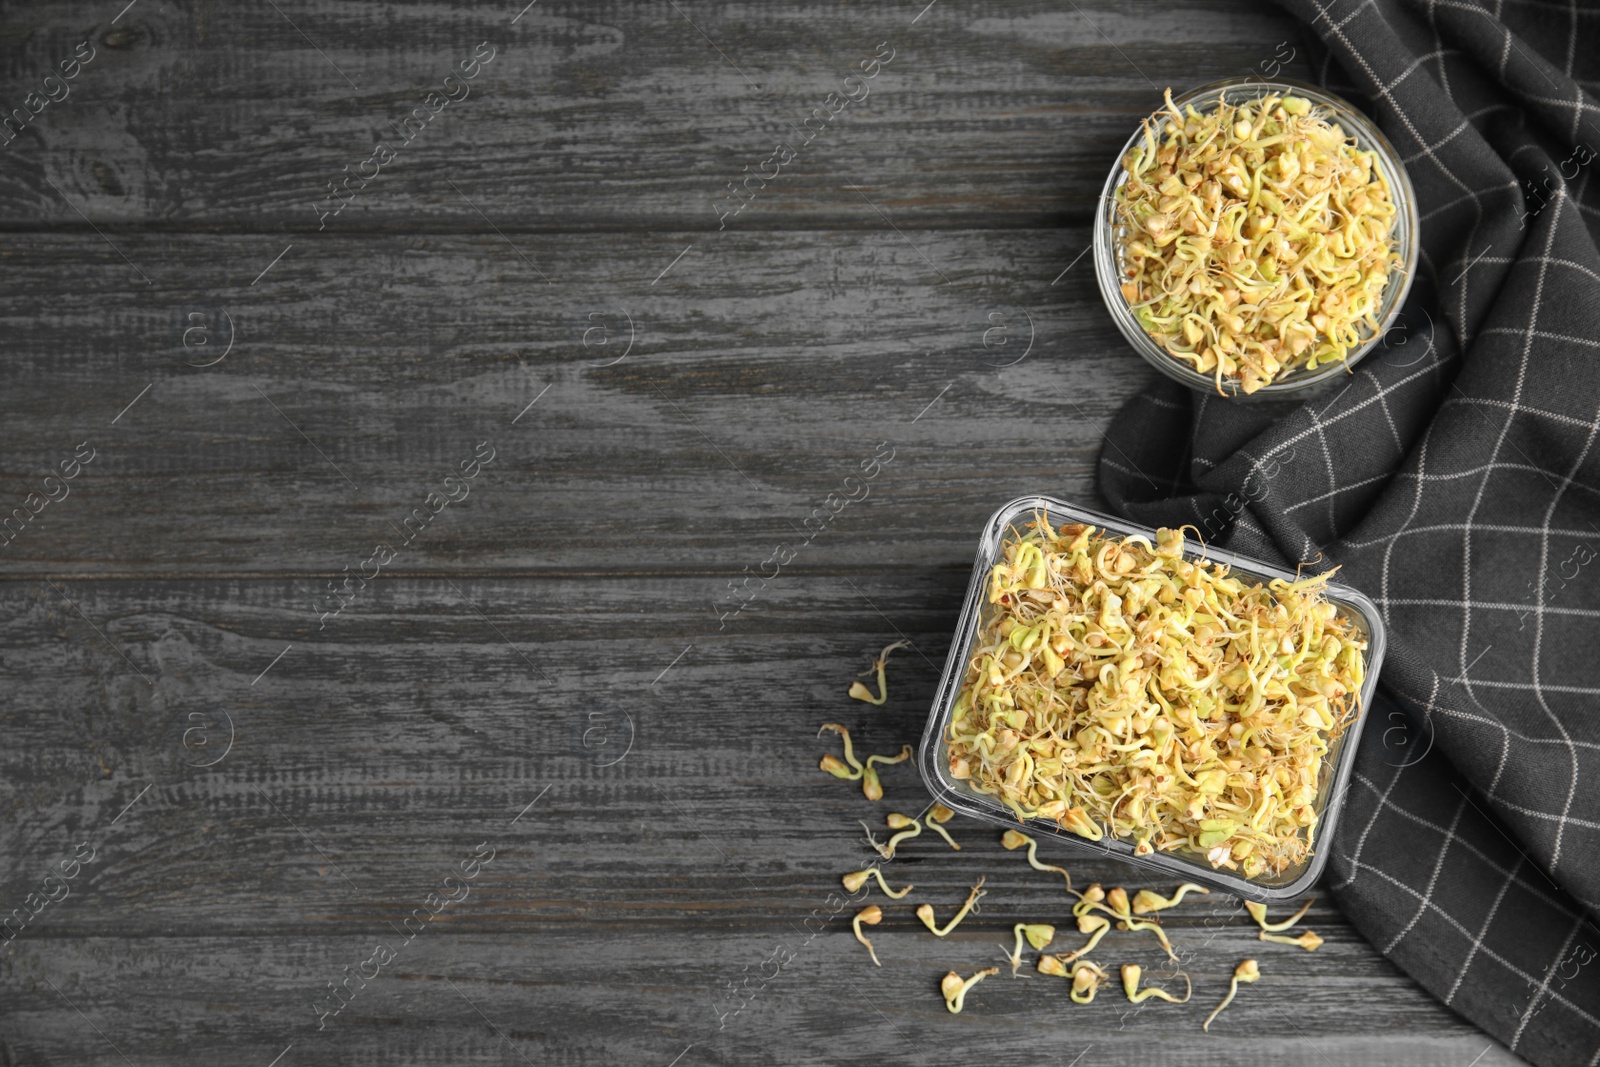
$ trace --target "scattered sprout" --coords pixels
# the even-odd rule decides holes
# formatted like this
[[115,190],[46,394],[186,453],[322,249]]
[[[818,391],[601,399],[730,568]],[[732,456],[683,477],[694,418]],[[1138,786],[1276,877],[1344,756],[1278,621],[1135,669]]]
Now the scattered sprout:
[[1244,905],[1263,932],[1280,933],[1292,927],[1307,913],[1314,902],[1313,898],[1307,900],[1295,914],[1286,920],[1270,924],[1267,920],[1267,910],[1265,905],[1252,901],[1245,901]]
[[954,817],[955,812],[942,804],[936,803],[927,815],[927,828],[933,831],[943,838],[953,849],[959,851],[961,847],[942,826]]
[[1260,973],[1257,961],[1253,959],[1244,959],[1236,968],[1231,979],[1228,993],[1222,1001],[1207,1018],[1201,1028],[1208,1033],[1211,1022],[1231,1003],[1235,996],[1240,983],[1254,983],[1259,979]]
[[1184,978],[1186,985],[1186,992],[1183,998],[1176,998],[1165,990],[1155,987],[1138,988],[1143,969],[1137,964],[1124,964],[1121,969],[1121,973],[1125,994],[1130,1002],[1138,1004],[1153,997],[1177,1004],[1186,1003],[1192,994],[1192,986],[1186,974],[1179,972],[1179,976]]
[[945,999],[948,1010],[952,1013],[959,1013],[963,1009],[965,995],[971,988],[985,977],[998,974],[1000,968],[990,967],[977,972],[971,977],[964,980],[954,971],[948,973],[941,981],[941,992]]
[[859,911],[852,920],[852,926],[856,939],[868,949],[875,965],[881,966],[871,942],[865,935],[861,928],[862,924],[876,925],[884,918],[881,908],[875,904]]
[[956,914],[945,927],[939,929],[934,920],[934,910],[931,904],[920,904],[916,910],[916,915],[935,936],[942,938],[948,935],[967,915],[986,892],[982,887],[985,879],[982,876],[972,888],[965,902]]
[[1043,818],[1091,839],[1104,830],[1142,851],[1188,851],[1250,878],[1282,874],[1311,855],[1329,746],[1359,715],[1365,640],[1323,595],[1329,574],[1249,585],[1221,565],[1186,560],[1182,531],[1160,530],[1155,538],[1106,536],[1090,525],[1068,524],[1055,531],[1041,512],[1024,535],[1015,531],[989,576],[987,610],[945,733],[952,775],[1007,805],[1019,819]]
[[1122,159],[1128,180],[1116,191],[1116,218],[1126,232],[1118,250],[1123,276],[1121,290],[1135,319],[1161,348],[1196,372],[1213,376],[1219,393],[1226,377],[1248,395],[1294,370],[1345,361],[1351,351],[1378,333],[1382,294],[1400,258],[1392,233],[1397,212],[1389,186],[1372,152],[1357,149],[1346,132],[1303,97],[1271,95],[1241,104],[1219,103],[1210,113],[1177,109],[1168,90],[1165,110],[1145,122],[1145,140]]
[[1089,936],[1088,942],[1078,950],[1060,958],[1062,963],[1067,963],[1086,955],[1093,950],[1111,927],[1111,921],[1103,916],[1084,914],[1077,917],[1078,931]]
[[845,761],[841,763],[838,759],[830,754],[822,756],[819,768],[838,778],[851,781],[861,780],[865,767],[854,756],[851,736],[848,729],[837,723],[824,723],[818,732],[818,737],[824,731],[835,731],[842,739]]
[[874,765],[880,763],[887,765],[899,764],[912,756],[912,746],[904,745],[898,756],[869,755],[862,773],[863,792],[867,799],[876,801],[882,798],[883,791],[879,777]]
[[1063,868],[1042,863],[1037,857],[1037,842],[1031,837],[1013,829],[1007,829],[1002,836],[1002,846],[1008,850],[1015,850],[1026,845],[1028,862],[1036,870],[1062,874],[1066,882],[1067,892],[1073,892],[1070,874]]
[[908,640],[901,640],[886,646],[874,661],[871,669],[876,669],[879,692],[875,697],[866,685],[858,681],[852,683],[848,693],[850,697],[879,706],[883,705],[887,700],[886,665],[892,652],[901,648],[907,647],[912,643]]
[[1307,951],[1314,951],[1324,943],[1323,939],[1313,931],[1308,930],[1295,937],[1270,933],[1264,930],[1258,933],[1258,939],[1262,941],[1271,942],[1299,947]]
[[886,822],[890,829],[900,831],[890,837],[886,845],[880,845],[874,838],[870,828],[866,826],[865,821],[861,823],[866,831],[868,841],[877,852],[886,860],[892,860],[898,845],[901,841],[920,835],[923,826],[919,821],[899,813],[889,813],[886,817]]
[[1047,924],[1018,924],[1014,926],[1015,946],[1006,956],[1011,965],[1011,974],[1015,978],[1021,963],[1021,954],[1024,937],[1034,950],[1042,950],[1054,939],[1055,926]]
[[1140,890],[1134,897],[1132,903],[1132,912],[1137,916],[1173,907],[1180,903],[1186,894],[1193,892],[1209,895],[1210,890],[1193,883],[1185,883],[1177,888],[1171,898],[1164,897],[1154,891],[1146,889]]
[[874,866],[869,868],[847,874],[842,879],[843,885],[847,892],[854,893],[858,891],[870,877],[875,877],[884,894],[892,899],[901,899],[915,887],[909,885],[898,891],[891,890],[886,881],[880,868]]
[[1103,968],[1091,961],[1084,960],[1079,962],[1072,975],[1072,986],[1069,996],[1072,1001],[1079,1004],[1088,1004],[1092,1002],[1099,988],[1106,982],[1109,977]]

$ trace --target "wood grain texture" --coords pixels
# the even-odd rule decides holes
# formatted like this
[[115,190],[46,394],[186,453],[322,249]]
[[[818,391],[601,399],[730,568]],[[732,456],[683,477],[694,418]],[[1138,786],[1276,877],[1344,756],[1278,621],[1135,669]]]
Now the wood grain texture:
[[[1019,1055],[1041,1039],[1070,1056],[1094,1043],[1099,1061],[1242,1062],[1357,1062],[1381,1048],[1410,1062],[1447,1064],[1488,1044],[1386,964],[1324,903],[1305,920],[1329,941],[1316,955],[1259,943],[1237,901],[1199,897],[1167,920],[1199,992],[1193,1005],[1130,1015],[1115,989],[1079,1014],[1053,979],[992,980],[954,1020],[935,997],[943,970],[991,965],[1015,921],[1055,921],[1074,944],[1063,886],[1000,848],[996,828],[957,820],[958,854],[930,835],[907,843],[887,869],[892,882],[918,887],[874,933],[886,969],[865,968],[836,878],[871,861],[857,821],[927,804],[911,767],[888,769],[882,803],[816,770],[818,722],[835,719],[854,727],[862,752],[891,751],[918,736],[966,575],[932,568],[881,578],[796,577],[721,632],[695,602],[706,582],[689,578],[381,579],[365,602],[317,630],[297,580],[7,582],[4,731],[6,899],[19,902],[80,840],[97,850],[63,901],[47,907],[0,959],[0,976],[21,993],[5,1044],[16,1062],[96,1062],[112,1053],[76,1031],[65,998],[91,1000],[95,1022],[133,1062],[177,1062],[180,1048],[202,1059],[296,1043],[304,1062],[470,1062],[492,1055],[496,1039],[446,977],[535,1062],[666,1061],[692,1041],[710,1062],[832,1062],[857,1047],[897,1062],[992,1048]],[[403,962],[324,1032],[309,1004],[377,941],[388,939]],[[403,948],[395,928],[482,843],[495,852],[464,898]],[[1245,954],[1262,958],[1268,978],[1246,996],[1227,1033],[1244,1044],[1203,1043],[1196,1028]],[[918,642],[891,665],[891,703],[876,710],[842,695],[854,670],[898,630]],[[950,914],[980,874],[988,891],[980,912],[945,943],[926,935],[910,913],[923,900]],[[1078,883],[1159,885],[1119,863],[1050,842],[1044,853],[1069,864]],[[1171,972],[1148,935],[1115,934],[1096,957]],[[729,985],[750,975],[761,992],[730,1019]],[[797,954],[774,979],[762,965],[781,944]]]
[[[0,119],[84,40],[96,55],[0,155],[0,751],[0,917],[19,933],[0,949],[0,1065],[645,1064],[1002,1063],[1231,1065],[1506,1064],[1515,1060],[1396,971],[1324,899],[1305,920],[1328,941],[1315,955],[1260,943],[1235,902],[1203,897],[1168,920],[1197,996],[1132,1013],[1116,988],[1081,1009],[1048,977],[989,979],[953,1017],[936,995],[941,974],[996,963],[1012,922],[1070,920],[1062,887],[1000,848],[996,828],[955,823],[959,854],[925,834],[890,863],[890,879],[918,887],[875,931],[881,971],[850,936],[838,876],[873,859],[858,824],[928,804],[912,766],[890,768],[881,804],[817,770],[823,720],[849,723],[865,751],[890,752],[920,736],[984,520],[1006,498],[1041,491],[1090,502],[1102,425],[1151,376],[1106,320],[1086,250],[1090,210],[1118,148],[1164,86],[1305,64],[1292,20],[1250,0],[912,3],[395,3],[69,0],[0,12]],[[495,58],[333,217],[325,189],[486,40]],[[725,186],[768,158],[882,41],[894,59],[734,217]],[[876,650],[899,635],[917,642],[893,660],[889,705],[875,710],[842,695]],[[911,917],[924,899],[948,914],[983,874],[984,906],[944,942]],[[1151,885],[1133,869],[1051,843],[1079,881]],[[1197,1028],[1246,954],[1264,969],[1209,1038]],[[334,1016],[327,989],[382,943],[396,955]],[[1118,932],[1097,956],[1171,973],[1148,937]],[[749,582],[780,542],[801,547],[774,578]],[[482,447],[494,452],[467,483],[444,481]],[[468,883],[448,881],[478,849],[495,850]]]
[[[638,566],[739,572],[804,533],[804,520],[887,440],[895,458],[796,562],[805,568],[969,560],[978,526],[1006,499],[1043,489],[1092,500],[1092,470],[1111,411],[1152,374],[1119,338],[1102,307],[1082,229],[1036,231],[840,232],[545,236],[520,240],[553,282],[547,285],[496,235],[341,238],[296,245],[257,286],[248,283],[285,246],[258,239],[118,235],[121,250],[160,284],[151,291],[98,236],[33,238],[10,254],[23,286],[0,295],[13,383],[0,397],[4,514],[83,440],[99,451],[66,500],[51,504],[3,549],[13,568],[39,573],[66,559],[77,574],[335,573],[357,562],[484,440],[498,453],[464,501],[406,549],[408,567],[525,572]],[[694,247],[657,285],[651,282],[689,244]]]
[[794,3],[540,2],[513,24],[522,3],[456,5],[427,0],[385,5],[379,13],[360,3],[229,4],[143,0],[113,27],[117,0],[65,0],[0,26],[15,43],[0,62],[7,110],[86,37],[99,47],[62,102],[49,104],[0,157],[0,220],[83,227],[79,211],[98,223],[316,232],[326,185],[362,162],[455,66],[488,41],[496,57],[421,129],[328,228],[486,228],[478,210],[502,228],[715,229],[727,184],[759,171],[779,140],[801,141],[806,118],[884,41],[895,51],[891,63],[784,168],[733,226],[858,225],[881,228],[880,207],[900,224],[985,225],[1085,218],[1118,149],[1167,84],[1180,88],[1251,72],[1299,35],[1291,19],[1269,5],[1238,0],[1173,5],[1086,0],[1075,7],[1042,1],[939,4],[912,24],[924,4]]

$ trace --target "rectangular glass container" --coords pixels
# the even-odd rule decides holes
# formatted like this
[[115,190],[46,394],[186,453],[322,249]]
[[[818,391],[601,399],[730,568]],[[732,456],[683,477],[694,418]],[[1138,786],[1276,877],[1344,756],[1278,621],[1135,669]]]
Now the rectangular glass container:
[[[1325,597],[1367,640],[1360,716],[1328,747],[1314,808],[1318,814],[1313,850],[1305,861],[1280,873],[1251,879],[1231,870],[1214,868],[1200,853],[1157,851],[1145,856],[1135,855],[1133,842],[1105,836],[1095,843],[1042,818],[1022,821],[1000,801],[950,776],[946,730],[965,676],[983,612],[988,608],[986,592],[991,568],[1002,559],[1003,542],[1011,525],[1029,521],[1042,509],[1056,528],[1065,522],[1087,524],[1116,536],[1143,535],[1155,544],[1156,529],[1108,516],[1048,496],[1016,498],[1000,508],[984,527],[967,593],[918,754],[919,771],[935,799],[958,813],[1003,826],[1059,838],[1077,851],[1115,856],[1148,869],[1266,904],[1302,896],[1315,882],[1328,862],[1328,845],[1337,826],[1361,733],[1366,723],[1385,650],[1385,628],[1377,609],[1365,595],[1345,585],[1328,583]],[[1296,581],[1296,573],[1270,563],[1185,542],[1185,558],[1226,564],[1233,575],[1266,583],[1274,578]]]

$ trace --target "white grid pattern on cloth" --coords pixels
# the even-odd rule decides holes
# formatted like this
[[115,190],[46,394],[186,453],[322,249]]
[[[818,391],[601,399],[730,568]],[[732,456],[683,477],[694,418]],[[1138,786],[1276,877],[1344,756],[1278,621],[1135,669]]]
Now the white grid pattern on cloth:
[[1559,950],[1554,954],[1534,995],[1530,1000],[1520,1019],[1509,1046],[1513,1051],[1517,1047],[1538,1003],[1549,991],[1550,982],[1575,937],[1585,922],[1581,917],[1572,927]]
[[1445,1005],[1450,1005],[1469,971],[1474,957],[1493,922],[1508,891],[1517,880],[1516,874],[1525,861],[1519,857],[1506,874],[1486,916],[1469,950],[1458,971],[1457,977],[1444,998]]
[[1439,849],[1417,907],[1411,918],[1381,950],[1385,956],[1391,955],[1399,944],[1412,930],[1427,911],[1427,906],[1431,903],[1438,879],[1446,861],[1451,845],[1457,841],[1456,830],[1468,804],[1464,795],[1457,805],[1448,828],[1444,831],[1445,840]]
[[[1396,766],[1394,774],[1380,796],[1358,838],[1354,852],[1348,859],[1352,864],[1352,871],[1350,875],[1339,881],[1331,883],[1330,888],[1336,890],[1347,887],[1354,879],[1356,870],[1359,866],[1360,857],[1370,834],[1386,806],[1390,795],[1397,784],[1404,767]],[[1366,783],[1365,777],[1357,773],[1352,776],[1352,780],[1359,779]]]
[[[1560,718],[1550,708],[1540,687],[1542,650],[1544,631],[1544,612],[1535,611],[1535,637],[1531,660],[1532,681],[1539,705],[1567,741],[1571,760],[1571,778],[1552,857],[1552,867],[1559,865],[1564,828],[1576,793],[1579,769],[1578,757],[1570,736]],[[1591,421],[1585,443],[1562,482],[1552,497],[1543,522],[1545,529],[1541,536],[1541,573],[1549,558],[1549,524],[1560,501],[1589,454],[1600,426],[1600,410],[1596,411],[1595,419]],[[1537,588],[1537,607],[1543,607],[1545,586],[1541,583]],[[1533,322],[1537,312],[1537,306],[1530,318],[1530,335],[1528,343],[1531,349]]]
[[[1549,255],[1556,233],[1555,225],[1546,225],[1546,244],[1541,256],[1534,296],[1528,315],[1528,332],[1521,350],[1510,407],[1490,456],[1491,462],[1495,461],[1515,419],[1525,385],[1533,341],[1532,331],[1536,328],[1549,264],[1542,261]],[[1541,709],[1567,740],[1571,765],[1567,795],[1557,832],[1551,864],[1553,869],[1558,864],[1563,833],[1577,787],[1579,763],[1576,749],[1572,747],[1564,726],[1549,706],[1539,686],[1539,644],[1536,636],[1531,675],[1535,694]],[[1480,484],[1479,496],[1467,518],[1468,529],[1463,537],[1462,631],[1459,649],[1462,676],[1467,672],[1466,660],[1472,620],[1471,610],[1465,605],[1472,600],[1471,522],[1490,476],[1486,473]],[[1538,586],[1535,615],[1537,635],[1543,632],[1543,583]],[[1545,526],[1565,490],[1559,487],[1545,516]],[[1504,751],[1494,777],[1497,782],[1510,755]],[[1468,678],[1461,683],[1472,696],[1472,681]],[[1588,451],[1587,445],[1574,465],[1574,472]],[[1564,190],[1557,189],[1558,214]],[[1548,535],[1542,534],[1541,541],[1547,553]],[[1570,474],[1563,484],[1571,484]],[[1593,439],[1592,427],[1589,440]]]
[[[1495,728],[1507,744],[1512,738],[1522,744],[1564,744],[1563,739],[1536,737],[1511,728],[1489,716],[1476,714],[1446,705],[1438,704],[1432,710],[1442,716],[1458,718],[1476,724]],[[1600,751],[1600,742],[1576,739],[1571,743],[1580,748]],[[1442,678],[1438,681],[1456,683],[1456,679]],[[1478,685],[1490,684],[1479,680]]]
[[[1521,1019],[1526,1022],[1539,998],[1546,993],[1593,1026],[1600,1028],[1600,1020],[1566,998],[1548,990],[1548,976],[1560,964],[1573,937],[1570,933],[1560,952],[1553,955],[1544,983],[1535,982],[1533,976],[1484,944],[1493,916],[1498,910],[1498,904],[1512,884],[1550,904],[1558,913],[1574,919],[1574,932],[1586,923],[1600,931],[1586,915],[1574,912],[1516,876],[1517,864],[1509,869],[1502,867],[1457,834],[1456,829],[1462,808],[1458,807],[1456,818],[1447,829],[1394,803],[1389,797],[1404,768],[1400,766],[1386,789],[1381,793],[1354,855],[1342,855],[1352,874],[1339,885],[1348,885],[1361,870],[1367,870],[1419,900],[1419,915],[1431,909],[1470,941],[1470,947],[1448,996],[1453,999],[1472,959],[1480,952],[1528,984],[1540,988],[1525,1010]],[[1411,822],[1433,829],[1445,838],[1440,845],[1441,862],[1445,851],[1457,842],[1491,868],[1505,876],[1490,914],[1475,936],[1451,914],[1432,901],[1431,893],[1423,894],[1374,865],[1363,863],[1359,857],[1361,846],[1380,813],[1386,808]],[[1376,794],[1378,788],[1363,775],[1357,774],[1352,777]],[[1520,1041],[1522,1029],[1520,1025],[1509,1046],[1514,1051]]]
[[[1536,883],[1516,877],[1517,872],[1527,865],[1527,858],[1520,855],[1510,867],[1502,866],[1486,852],[1458,834],[1453,843],[1472,855],[1482,865],[1507,879],[1506,886],[1516,885],[1519,889],[1565,916],[1574,917],[1578,916],[1565,902]],[[1351,778],[1379,797],[1378,806],[1417,826],[1445,835],[1454,832],[1444,826],[1393,803],[1385,802],[1386,794],[1379,791],[1376,784],[1358,772]],[[1545,886],[1550,886],[1550,879],[1545,875]]]
[[1284,514],[1290,514],[1302,507],[1322,501],[1325,497],[1334,497],[1340,494],[1380,482],[1392,479],[1394,475],[1386,473],[1339,486],[1325,493],[1312,496],[1284,508]]
[[[1542,611],[1552,614],[1591,618],[1600,617],[1600,610],[1570,606],[1555,607],[1551,605],[1530,609],[1529,605],[1510,602],[1467,600],[1433,597],[1385,597],[1385,603],[1392,606],[1442,607],[1465,608],[1475,611],[1500,610],[1513,612]],[[1577,691],[1600,693],[1600,689],[1584,687]]]
[[[1478,948],[1479,953],[1501,966],[1513,976],[1530,985],[1537,985],[1538,981],[1534,977],[1485,944],[1486,938],[1477,938],[1455,917],[1430,900],[1425,906],[1430,911],[1438,915],[1445,923],[1459,932]],[[1367,871],[1405,893],[1420,899],[1421,893],[1378,867],[1345,856],[1345,861],[1354,868]],[[1546,992],[1553,1002],[1557,1002],[1600,1031],[1600,1020],[1573,1001],[1552,989]],[[1510,1045],[1514,1052],[1516,1046]]]

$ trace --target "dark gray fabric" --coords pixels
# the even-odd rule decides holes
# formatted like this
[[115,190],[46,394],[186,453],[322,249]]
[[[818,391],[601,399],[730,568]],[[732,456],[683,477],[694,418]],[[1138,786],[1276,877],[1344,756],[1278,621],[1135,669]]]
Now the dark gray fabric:
[[1391,649],[1336,839],[1327,882],[1352,920],[1382,951],[1448,1004],[1528,1060],[1541,1065],[1596,1063],[1600,1054],[1600,600],[1600,197],[1599,8],[1545,0],[1508,0],[1494,5],[1416,0],[1283,0],[1308,25],[1320,80],[1365,106],[1403,156],[1421,203],[1424,252],[1417,283],[1400,324],[1338,392],[1285,411],[1203,396],[1163,382],[1131,401],[1114,420],[1099,462],[1102,493],[1123,515],[1154,524],[1198,526],[1212,541],[1267,558],[1341,565],[1340,578],[1374,598],[1390,626]]

